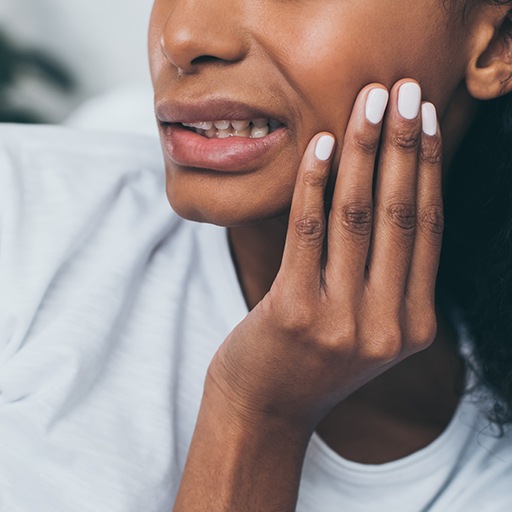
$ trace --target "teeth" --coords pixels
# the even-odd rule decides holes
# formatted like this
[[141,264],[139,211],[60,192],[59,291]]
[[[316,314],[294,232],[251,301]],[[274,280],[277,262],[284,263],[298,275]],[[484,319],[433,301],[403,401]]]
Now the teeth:
[[262,128],[266,126],[268,122],[268,120],[266,119],[256,119],[252,121],[253,125],[258,128]]
[[184,126],[202,130],[207,130],[211,128],[212,128],[213,124],[212,122],[195,122],[193,123],[182,123]]
[[247,127],[241,130],[234,130],[233,133],[234,136],[249,137],[251,136],[251,130],[249,126],[247,126]]
[[208,130],[213,127],[213,122],[209,121],[208,122],[204,122],[192,123],[192,127],[197,128],[203,130]]
[[229,128],[231,123],[227,120],[220,120],[218,121],[214,121],[213,123],[216,128],[220,130],[225,130]]
[[262,128],[255,126],[251,129],[251,133],[250,137],[253,138],[260,138],[264,137],[269,134],[269,129],[267,125],[264,125]]
[[245,129],[245,128],[249,127],[250,123],[250,121],[244,120],[240,121],[231,121],[231,124],[236,131],[240,131]]
[[[217,135],[218,138],[225,138],[229,137],[232,133],[231,134],[231,130],[227,129],[219,129]],[[229,124],[228,125],[229,127]]]
[[226,120],[195,122],[191,123],[181,123],[185,126],[195,129],[196,133],[209,138],[226,138],[236,136],[250,138],[260,138],[264,137],[278,128],[282,126],[280,122],[268,119],[259,118],[252,120],[234,120],[232,121]]

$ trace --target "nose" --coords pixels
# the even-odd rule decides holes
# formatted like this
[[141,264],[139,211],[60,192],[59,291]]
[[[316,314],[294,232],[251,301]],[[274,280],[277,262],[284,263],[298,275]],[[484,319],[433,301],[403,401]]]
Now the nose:
[[160,42],[164,55],[171,64],[175,66],[180,74],[194,74],[205,62],[236,62],[243,59],[247,52],[247,44],[243,29],[243,16],[242,7],[243,1],[237,0],[174,0],[173,6],[163,27]]

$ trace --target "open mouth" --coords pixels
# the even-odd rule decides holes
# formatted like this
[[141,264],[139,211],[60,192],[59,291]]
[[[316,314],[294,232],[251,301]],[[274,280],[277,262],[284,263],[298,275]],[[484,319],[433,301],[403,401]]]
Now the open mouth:
[[257,138],[262,138],[275,131],[284,125],[277,120],[269,119],[256,119],[252,120],[231,120],[205,121],[189,123],[178,123],[187,129],[195,132],[207,138],[225,138],[232,137]]

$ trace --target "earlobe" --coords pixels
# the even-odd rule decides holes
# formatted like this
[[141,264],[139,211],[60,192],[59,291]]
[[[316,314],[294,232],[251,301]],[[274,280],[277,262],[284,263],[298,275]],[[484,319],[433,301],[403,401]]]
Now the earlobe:
[[485,100],[493,99],[506,94],[512,91],[512,14],[504,10],[502,6],[488,6],[477,13],[471,22],[472,45],[470,49],[470,58],[466,71],[466,85],[469,93],[476,99]]

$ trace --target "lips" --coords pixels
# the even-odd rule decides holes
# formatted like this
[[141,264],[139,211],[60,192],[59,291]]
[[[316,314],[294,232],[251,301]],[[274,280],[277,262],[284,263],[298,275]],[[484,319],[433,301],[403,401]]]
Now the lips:
[[[171,161],[180,166],[212,170],[222,172],[248,172],[270,163],[286,145],[288,137],[287,120],[284,116],[269,109],[264,109],[237,101],[219,100],[218,98],[210,101],[204,100],[186,103],[173,101],[157,104],[155,110],[162,134],[163,149]],[[228,138],[208,138],[188,128],[184,127],[182,123],[186,124],[224,119],[232,121],[237,120],[260,119],[263,118],[277,120],[281,126],[264,137],[254,138],[232,136]]]
[[288,142],[288,129],[282,127],[262,138],[233,137],[225,138],[214,138],[210,139],[178,124],[162,124],[162,141],[164,150],[171,161],[180,166],[212,170],[222,172],[250,172],[269,163],[278,156]]
[[246,103],[224,99],[218,99],[205,99],[186,102],[171,101],[167,102],[157,103],[155,107],[155,113],[157,118],[160,123],[192,123],[204,121],[231,120],[247,120],[264,118],[267,119],[273,119],[285,126],[288,124],[287,119],[280,113],[272,111],[272,109],[265,109]]

